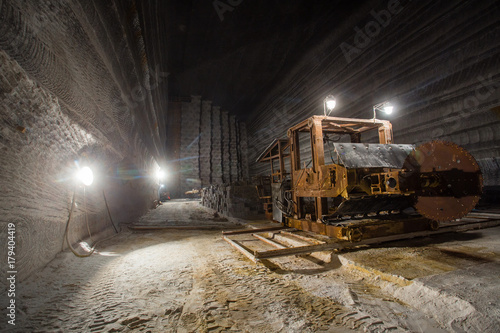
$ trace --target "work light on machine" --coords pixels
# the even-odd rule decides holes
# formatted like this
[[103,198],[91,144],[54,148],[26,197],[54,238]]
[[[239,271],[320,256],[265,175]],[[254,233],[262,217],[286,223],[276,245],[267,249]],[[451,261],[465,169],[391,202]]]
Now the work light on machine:
[[373,106],[373,118],[375,121],[376,117],[376,113],[377,111],[382,112],[386,114],[390,114],[393,112],[394,108],[394,107],[389,101],[385,101],[385,102],[380,103]]
[[336,100],[334,96],[332,95],[328,95],[324,100],[324,115],[326,116],[330,115],[331,111],[335,108],[336,104]]

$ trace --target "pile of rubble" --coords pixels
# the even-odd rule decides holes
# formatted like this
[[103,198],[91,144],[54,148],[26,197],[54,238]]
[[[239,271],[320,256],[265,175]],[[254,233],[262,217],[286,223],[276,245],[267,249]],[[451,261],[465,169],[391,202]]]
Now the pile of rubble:
[[202,189],[201,198],[201,204],[212,209],[213,209],[222,215],[229,217],[244,218],[262,218],[259,215],[263,214],[263,206],[259,199],[257,191],[255,187],[244,182],[239,182],[241,183],[212,185]]

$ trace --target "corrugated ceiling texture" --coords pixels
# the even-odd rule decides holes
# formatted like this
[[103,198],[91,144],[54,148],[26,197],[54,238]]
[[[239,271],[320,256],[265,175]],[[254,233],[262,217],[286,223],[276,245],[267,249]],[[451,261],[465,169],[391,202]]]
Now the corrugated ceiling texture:
[[[500,153],[500,6],[498,1],[402,1],[389,17],[382,14],[389,10],[387,1],[371,1],[339,26],[332,25],[332,33],[321,45],[305,54],[302,59],[260,105],[249,122],[249,145],[251,163],[274,137],[286,137],[287,128],[310,116],[323,114],[322,99],[332,92],[337,98],[337,106],[333,115],[343,117],[372,118],[372,105],[387,100],[393,101],[397,109],[393,115],[379,117],[392,120],[396,143],[420,143],[434,139],[453,141],[467,149],[479,160],[486,178],[486,185],[500,185],[498,165]],[[251,164],[251,174],[268,173],[268,165]],[[366,37],[361,36],[360,29]]]

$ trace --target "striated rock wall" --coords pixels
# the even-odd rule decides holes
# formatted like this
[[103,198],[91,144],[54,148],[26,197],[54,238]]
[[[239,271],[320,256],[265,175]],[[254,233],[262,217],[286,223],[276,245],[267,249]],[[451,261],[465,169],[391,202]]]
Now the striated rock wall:
[[438,1],[371,1],[363,4],[355,14],[333,29],[331,35],[319,45],[305,54],[302,61],[297,64],[260,105],[248,122],[249,154],[251,174],[268,174],[270,166],[253,162],[262,150],[276,137],[286,137],[286,130],[307,117],[323,114],[322,100],[330,93],[337,97],[337,106],[332,115],[342,117],[373,118],[372,106],[386,100],[393,102],[397,108],[392,116],[378,114],[379,118],[392,120],[396,143],[420,143],[435,139],[453,141],[470,151],[482,166],[486,185],[500,185],[498,169],[500,158],[500,49],[498,45],[500,34],[500,6],[497,1],[490,0],[481,2],[467,1],[454,2]]
[[[219,106],[215,106],[209,101],[201,100],[200,96],[192,96],[189,101],[171,102],[169,110],[177,110],[180,115],[180,119],[170,118],[168,128],[172,128],[174,133],[169,133],[169,140],[167,140],[168,162],[171,173],[171,177],[166,181],[171,193],[176,197],[183,197],[185,192],[190,190],[208,186],[212,184],[227,184],[248,179],[247,143],[246,128],[245,124],[237,120],[235,116],[221,110]],[[181,140],[173,139],[177,134]]]
[[201,192],[201,204],[214,210],[224,216],[229,217],[244,218],[242,219],[262,218],[263,210],[263,206],[259,199],[255,186],[246,184],[245,182],[239,182],[228,185],[226,184],[216,184],[203,188]]
[[[165,121],[164,110],[158,107],[158,96],[166,82],[166,73],[160,68],[150,68],[137,11],[146,8],[135,8],[134,2],[96,1],[13,1],[0,1],[0,187],[0,253],[0,266],[5,267],[6,233],[8,222],[16,223],[16,254],[18,279],[22,279],[51,260],[62,248],[63,236],[74,192],[76,205],[69,230],[69,240],[76,246],[82,239],[91,242],[113,232],[103,197],[105,192],[115,224],[132,221],[150,208],[152,201],[158,197],[157,181],[152,176],[163,160],[165,136]],[[74,173],[85,164],[94,170],[95,183],[85,189],[74,181]]]

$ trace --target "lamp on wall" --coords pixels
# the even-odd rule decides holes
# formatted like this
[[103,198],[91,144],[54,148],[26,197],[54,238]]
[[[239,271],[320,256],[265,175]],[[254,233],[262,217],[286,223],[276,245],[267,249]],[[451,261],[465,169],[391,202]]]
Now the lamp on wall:
[[166,175],[165,171],[161,169],[158,169],[156,173],[156,177],[159,182],[164,179],[165,179]]
[[76,174],[76,179],[86,186],[90,186],[93,182],[94,179],[92,170],[87,166],[84,167],[78,170],[78,171]]
[[329,116],[332,110],[335,108],[336,104],[336,100],[334,96],[333,95],[329,95],[324,99],[323,103],[324,109],[324,114],[325,116]]
[[383,112],[387,114],[391,114],[393,112],[394,108],[394,107],[389,101],[385,101],[385,102],[380,103],[373,106],[373,120],[377,119],[376,118],[376,112],[378,111]]
[[[86,205],[86,191],[87,187],[91,186],[94,180],[94,175],[92,170],[89,166],[85,166],[78,169],[74,176],[75,180],[80,183],[84,186],[83,190],[85,219],[90,239],[92,240],[92,238],[88,221]],[[68,238],[68,233],[72,215],[74,208],[76,204],[76,186],[73,195],[71,208],[65,230],[62,245],[62,250],[64,250],[64,242],[66,241],[70,249],[76,256],[81,257],[88,257],[94,253],[97,242],[95,242],[93,246],[89,247],[86,243],[80,241],[80,245],[89,252],[83,255],[78,253],[72,246]],[[113,222],[108,205],[104,190],[103,189],[103,194],[104,200],[109,217],[114,229],[118,234],[118,231]]]

